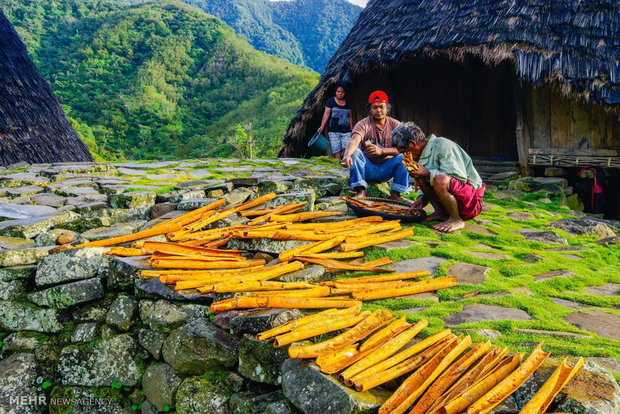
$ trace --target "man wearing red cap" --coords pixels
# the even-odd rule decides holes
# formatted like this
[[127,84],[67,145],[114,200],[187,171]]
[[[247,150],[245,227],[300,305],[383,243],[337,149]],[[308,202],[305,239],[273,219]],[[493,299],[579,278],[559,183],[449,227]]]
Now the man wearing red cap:
[[385,92],[378,90],[370,94],[368,105],[370,116],[361,120],[354,126],[351,139],[343,156],[342,165],[349,168],[351,188],[357,192],[356,197],[364,197],[368,182],[385,182],[393,179],[390,199],[404,201],[399,193],[405,192],[409,186],[409,175],[405,166],[402,162],[404,156],[391,146],[391,138],[392,132],[401,122],[388,116],[389,108],[388,96]]

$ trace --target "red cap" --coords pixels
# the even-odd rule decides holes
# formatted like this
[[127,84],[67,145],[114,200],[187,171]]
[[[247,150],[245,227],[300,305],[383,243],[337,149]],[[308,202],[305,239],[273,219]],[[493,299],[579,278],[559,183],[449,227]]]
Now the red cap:
[[386,93],[380,90],[379,90],[372,92],[369,97],[369,101],[368,101],[370,104],[375,103],[388,103],[388,97]]

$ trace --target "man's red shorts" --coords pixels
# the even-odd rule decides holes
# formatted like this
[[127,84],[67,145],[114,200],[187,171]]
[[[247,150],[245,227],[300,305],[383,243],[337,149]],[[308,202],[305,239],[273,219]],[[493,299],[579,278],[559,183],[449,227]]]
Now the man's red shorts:
[[461,218],[466,221],[472,219],[481,213],[482,207],[483,196],[485,192],[486,185],[483,183],[481,189],[475,189],[468,180],[466,183],[463,183],[453,177],[450,177],[450,183],[449,192],[456,198]]

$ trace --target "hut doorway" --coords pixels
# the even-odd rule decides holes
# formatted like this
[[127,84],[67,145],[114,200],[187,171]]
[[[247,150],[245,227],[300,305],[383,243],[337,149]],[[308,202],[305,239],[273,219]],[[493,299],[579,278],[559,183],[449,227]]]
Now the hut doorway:
[[367,116],[365,99],[372,90],[381,89],[386,91],[393,105],[393,116],[402,121],[412,121],[419,125],[427,135],[433,134],[451,139],[463,147],[472,157],[496,160],[518,160],[515,129],[516,125],[514,90],[515,77],[514,68],[509,61],[490,67],[477,58],[468,57],[460,64],[444,58],[436,57],[431,59],[412,60],[385,71],[361,74],[355,79],[350,96],[353,96],[354,114],[357,119]]

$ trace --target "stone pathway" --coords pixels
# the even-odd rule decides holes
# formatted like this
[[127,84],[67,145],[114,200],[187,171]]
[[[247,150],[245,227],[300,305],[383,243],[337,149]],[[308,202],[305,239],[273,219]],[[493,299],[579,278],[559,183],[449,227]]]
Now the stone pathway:
[[597,310],[590,310],[586,311],[579,311],[565,317],[564,320],[581,329],[590,331],[604,337],[620,341],[620,316]]
[[510,320],[515,320],[522,321],[531,319],[530,315],[525,311],[518,309],[480,304],[465,306],[460,312],[449,316],[444,319],[446,326],[455,326],[466,323],[485,321]]

